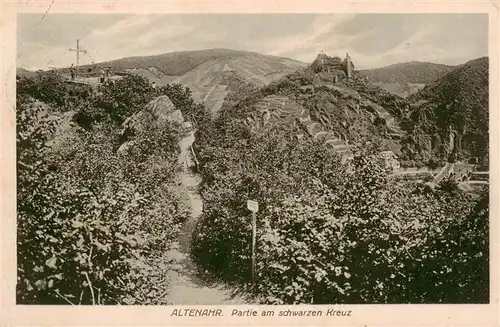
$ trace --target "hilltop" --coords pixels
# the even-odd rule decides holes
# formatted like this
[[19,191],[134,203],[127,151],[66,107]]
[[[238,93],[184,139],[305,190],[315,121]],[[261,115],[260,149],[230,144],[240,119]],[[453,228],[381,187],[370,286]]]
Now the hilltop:
[[428,85],[418,93],[411,96],[407,99],[413,103],[411,113],[408,118],[408,122],[411,126],[409,130],[409,138],[405,147],[410,157],[424,157],[435,156],[444,159],[466,159],[472,157],[477,157],[481,160],[487,158],[489,133],[488,104],[489,97],[488,82],[488,76],[489,66],[487,57],[482,57],[468,62]]
[[311,139],[332,147],[338,153],[348,153],[352,146],[367,141],[378,144],[382,150],[390,150],[400,156],[402,166],[420,166],[448,160],[467,160],[471,157],[486,158],[488,149],[488,58],[477,59],[460,66],[425,87],[419,92],[405,99],[385,89],[358,73],[346,78],[344,61],[337,57],[336,61],[324,60],[321,68],[321,55],[310,65],[260,88],[241,87],[236,97],[222,107],[225,122],[240,120],[253,131],[264,134],[281,130],[298,139]]
[[368,77],[370,81],[384,89],[399,96],[406,97],[417,92],[428,84],[440,78],[458,67],[448,65],[426,62],[413,61],[409,62],[399,63],[379,68],[362,70],[357,73],[361,76]]
[[329,57],[321,53],[312,64],[258,89],[240,93],[239,99],[224,105],[221,111],[221,122],[239,121],[249,127],[251,131],[261,134],[282,132],[283,134],[305,142],[319,142],[339,153],[350,156],[350,148],[358,143],[368,141],[376,143],[385,150],[399,151],[399,141],[404,134],[398,124],[406,105],[404,100],[366,81],[361,77],[355,75],[347,76],[347,63],[353,67],[348,56],[344,61],[338,57]]
[[[253,52],[228,49],[208,49],[204,50],[182,51],[167,53],[158,55],[129,57],[100,63],[97,65],[107,66],[111,67],[115,70],[123,71],[136,68],[149,69],[155,66],[158,77],[165,76],[180,76],[211,60],[228,60],[243,57],[247,58],[252,57],[257,57],[263,60],[287,62],[291,65],[296,65],[300,66],[305,65],[300,62],[291,59],[272,56]],[[90,65],[81,67],[90,67]]]

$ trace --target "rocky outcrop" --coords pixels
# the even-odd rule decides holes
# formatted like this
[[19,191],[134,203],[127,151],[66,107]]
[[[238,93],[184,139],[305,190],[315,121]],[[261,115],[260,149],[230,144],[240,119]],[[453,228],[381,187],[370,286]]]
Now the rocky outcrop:
[[180,110],[176,108],[168,96],[160,96],[149,102],[144,109],[129,117],[123,124],[123,128],[122,135],[126,137],[144,129],[157,128],[165,127],[168,124],[172,123],[183,124],[184,120],[183,116]]
[[172,123],[185,126],[183,128],[191,128],[184,121],[183,115],[179,109],[176,109],[174,105],[168,96],[160,96],[149,102],[144,109],[126,119],[122,125],[123,129],[121,134],[123,142],[117,152],[123,152],[135,143],[131,137],[141,131],[153,129],[164,128]]

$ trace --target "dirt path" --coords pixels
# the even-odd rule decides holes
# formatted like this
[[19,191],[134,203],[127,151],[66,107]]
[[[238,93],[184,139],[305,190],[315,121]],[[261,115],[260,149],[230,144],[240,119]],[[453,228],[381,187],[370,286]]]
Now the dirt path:
[[228,287],[219,283],[208,281],[192,260],[190,256],[191,240],[192,236],[197,220],[202,212],[203,204],[201,199],[197,192],[197,187],[200,181],[198,177],[190,171],[191,160],[190,147],[194,140],[194,133],[183,138],[179,143],[181,150],[179,161],[183,168],[179,176],[182,182],[182,185],[188,197],[191,208],[191,214],[179,236],[178,240],[173,244],[172,249],[166,254],[171,262],[172,269],[168,272],[169,288],[167,298],[169,304],[180,305],[206,305],[229,304],[246,304],[245,300],[241,297],[231,295],[235,292]]

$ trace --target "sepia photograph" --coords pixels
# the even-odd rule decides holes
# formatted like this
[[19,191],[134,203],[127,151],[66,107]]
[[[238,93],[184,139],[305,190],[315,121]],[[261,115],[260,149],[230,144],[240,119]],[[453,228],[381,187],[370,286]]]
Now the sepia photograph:
[[[124,14],[54,13],[19,13],[17,17],[15,109],[17,212],[15,304],[20,305],[296,305],[417,304],[492,304],[490,281],[490,209],[489,18],[487,13],[376,13]],[[194,315],[217,315],[218,309],[198,307]],[[190,314],[179,309],[177,315]]]

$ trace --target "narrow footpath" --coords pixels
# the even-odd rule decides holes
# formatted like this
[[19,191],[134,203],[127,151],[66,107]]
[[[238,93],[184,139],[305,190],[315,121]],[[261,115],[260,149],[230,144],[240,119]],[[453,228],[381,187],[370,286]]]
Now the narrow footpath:
[[192,260],[190,256],[192,234],[194,230],[198,219],[202,213],[203,204],[201,198],[197,192],[197,188],[200,182],[200,178],[192,172],[190,168],[192,165],[191,146],[194,141],[194,132],[189,132],[191,133],[180,140],[179,144],[181,151],[179,158],[179,164],[183,167],[179,177],[182,182],[182,187],[188,196],[191,209],[191,214],[179,236],[177,241],[173,243],[172,248],[167,254],[170,264],[171,269],[168,274],[169,291],[167,297],[168,304],[179,305],[208,305],[231,304],[246,304],[245,300],[239,296],[234,296],[234,290],[227,286],[217,282],[210,282],[198,268]]

